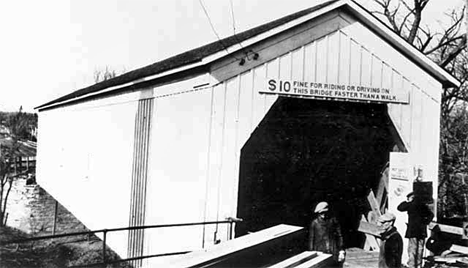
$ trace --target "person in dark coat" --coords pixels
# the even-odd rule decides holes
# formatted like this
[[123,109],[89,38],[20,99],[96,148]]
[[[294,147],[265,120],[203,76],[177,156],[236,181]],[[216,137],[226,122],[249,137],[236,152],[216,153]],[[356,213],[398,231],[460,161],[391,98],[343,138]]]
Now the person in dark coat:
[[311,222],[309,226],[308,249],[314,251],[318,251],[334,255],[333,256],[334,264],[337,267],[341,267],[345,258],[345,252],[343,248],[343,240],[339,224],[335,218],[330,216],[328,208],[328,203],[324,202],[320,202],[316,207],[314,211],[315,215],[318,215]]
[[377,223],[381,229],[381,239],[379,255],[379,268],[401,268],[401,260],[403,249],[403,241],[401,236],[395,227],[393,226],[396,218],[392,213],[387,213],[381,216],[380,216]]
[[427,226],[431,221],[433,219],[434,215],[427,205],[421,201],[413,192],[407,195],[407,201],[401,202],[397,208],[400,211],[406,211],[408,214],[408,222],[405,237],[409,239],[408,252],[409,259],[408,262],[408,266],[412,268],[417,268],[422,267],[422,261],[424,249],[424,243],[427,236]]

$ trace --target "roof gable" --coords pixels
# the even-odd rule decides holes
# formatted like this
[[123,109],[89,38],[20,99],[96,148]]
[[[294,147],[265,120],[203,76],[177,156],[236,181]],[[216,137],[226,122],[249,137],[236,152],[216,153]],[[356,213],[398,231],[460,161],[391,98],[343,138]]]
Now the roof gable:
[[422,64],[425,70],[435,75],[439,79],[444,76],[450,77],[443,82],[452,86],[458,85],[458,81],[435,64],[396,34],[388,27],[362,7],[351,0],[332,0],[281,18],[229,37],[208,44],[149,65],[126,73],[116,77],[75,91],[71,93],[36,107],[36,109],[40,109],[51,107],[68,101],[75,100],[91,94],[97,94],[110,88],[124,86],[129,83],[136,82],[141,79],[159,74],[163,75],[172,70],[194,64],[200,63],[205,59],[215,54],[224,52],[224,56],[231,54],[228,48],[268,32],[306,16],[331,6],[335,8],[345,5],[361,20],[373,26],[378,26],[378,34],[383,35],[388,42],[396,41],[396,47],[403,51],[406,56],[421,59],[415,63]]

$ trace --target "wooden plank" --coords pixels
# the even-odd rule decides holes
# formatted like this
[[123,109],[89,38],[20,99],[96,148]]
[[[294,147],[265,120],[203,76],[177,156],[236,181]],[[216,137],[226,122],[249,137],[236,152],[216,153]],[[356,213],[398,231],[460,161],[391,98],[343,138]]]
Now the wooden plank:
[[213,261],[244,250],[248,250],[258,245],[299,232],[305,228],[294,226],[282,224],[253,233],[228,241],[222,243],[209,248],[198,251],[196,251],[182,255],[180,259],[168,263],[163,267],[192,267]]
[[385,190],[386,191],[384,182],[383,181],[383,175],[379,182],[378,191],[377,189],[376,199],[379,204],[382,204],[382,199],[384,195]]
[[468,247],[457,245],[452,245],[450,248],[450,250],[456,252],[466,254],[468,254]]
[[[381,207],[382,209],[382,198],[384,197],[384,193],[387,192],[388,192],[388,169],[387,167],[383,173],[382,171],[382,175],[379,182],[379,186],[377,192],[377,197],[376,197],[379,204],[381,204],[380,208]],[[386,200],[388,198],[387,196]]]
[[310,268],[329,267],[330,264],[331,266],[332,256],[331,254],[319,253],[320,254],[316,257],[308,261],[297,266],[294,267],[296,268]]
[[432,222],[428,225],[429,229],[433,230],[434,228],[438,227],[439,231],[443,232],[448,233],[459,235],[463,235],[463,228],[459,227],[452,226],[448,225],[441,224],[434,222]]
[[380,206],[376,199],[373,191],[371,190],[367,198],[373,212],[380,217],[380,215],[381,217]]
[[380,209],[381,213],[385,214],[385,209],[387,206],[388,198],[385,198],[382,203],[381,202]]
[[271,266],[268,267],[270,268],[279,268],[294,267],[318,256],[318,253],[314,251],[306,251],[299,254],[289,258],[285,260]]
[[370,223],[365,221],[361,221],[357,230],[366,234],[370,234],[377,237],[380,237],[380,228],[375,224]]
[[[376,237],[367,233],[364,233],[366,237],[366,250],[377,250],[379,247],[379,243],[377,241]],[[362,217],[362,221],[367,222],[367,221],[363,215]]]

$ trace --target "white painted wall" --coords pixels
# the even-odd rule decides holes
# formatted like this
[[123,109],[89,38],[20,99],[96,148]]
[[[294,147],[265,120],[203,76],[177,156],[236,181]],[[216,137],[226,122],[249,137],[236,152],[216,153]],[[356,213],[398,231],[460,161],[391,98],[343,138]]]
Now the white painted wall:
[[[133,150],[134,122],[137,104],[130,96],[117,97],[83,103],[78,105],[41,112],[39,118],[40,135],[38,140],[37,171],[37,181],[44,188],[79,219],[91,230],[105,228],[124,227],[128,226],[129,197]],[[108,244],[118,253],[126,257],[126,248],[127,236],[126,232],[108,234]]]

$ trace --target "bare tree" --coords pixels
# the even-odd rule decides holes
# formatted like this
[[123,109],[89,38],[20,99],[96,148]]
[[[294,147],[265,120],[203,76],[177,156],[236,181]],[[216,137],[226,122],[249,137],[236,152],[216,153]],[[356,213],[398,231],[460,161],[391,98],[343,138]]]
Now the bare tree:
[[[467,39],[468,33],[462,32],[462,27],[465,16],[468,16],[467,4],[462,10],[454,11],[447,15],[451,22],[442,31],[438,32],[427,26],[421,24],[424,12],[429,0],[373,0],[381,8],[373,13],[380,17],[399,35],[440,66],[456,77],[461,83],[461,87],[445,88],[442,93],[441,110],[441,126],[439,184],[439,197],[446,201],[438,203],[447,207],[438,209],[445,212],[456,207],[449,204],[456,204],[460,202],[453,202],[461,193],[455,189],[466,189],[460,186],[459,174],[468,174],[468,117],[467,113],[468,89],[468,68]],[[468,203],[463,214],[467,215]]]
[[[112,69],[107,66],[103,69],[99,70],[95,70],[93,76],[94,82],[97,83],[108,80],[115,77],[119,75],[120,74],[116,70]],[[120,73],[125,73],[125,69],[123,69]]]

